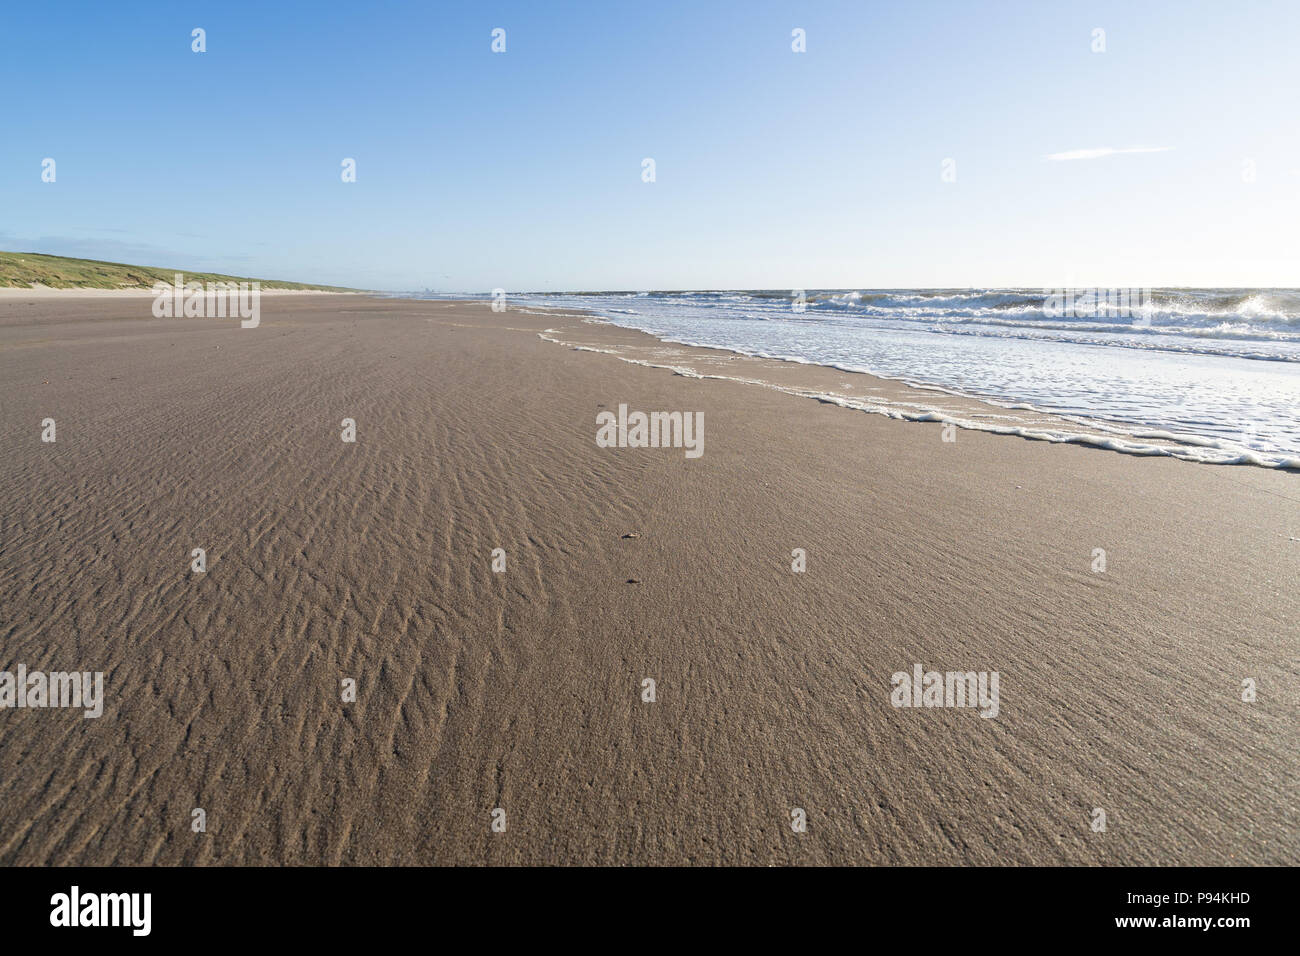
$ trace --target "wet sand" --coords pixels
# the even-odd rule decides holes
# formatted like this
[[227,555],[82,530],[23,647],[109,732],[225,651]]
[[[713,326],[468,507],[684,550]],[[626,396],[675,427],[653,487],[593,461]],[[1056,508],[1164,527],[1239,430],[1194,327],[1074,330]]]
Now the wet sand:
[[[227,319],[153,319],[145,297],[0,297],[0,670],[103,671],[104,716],[59,709],[0,709],[0,864],[1275,864],[1300,862],[1297,796],[1300,773],[1300,475],[1249,467],[1216,467],[962,430],[945,443],[940,424],[899,422],[802,396],[833,389],[906,398],[906,387],[861,375],[676,347],[576,317],[490,311],[485,305],[306,294],[268,298],[256,330]],[[634,410],[703,412],[705,453],[596,446],[596,414],[622,404]],[[892,673],[924,669],[999,672],[999,712],[890,706]],[[341,442],[342,418],[356,420],[356,443]],[[191,571],[192,549],[206,549],[207,572]],[[791,572],[794,548],[806,549],[807,572]],[[56,419],[57,441],[41,442],[43,419]],[[724,373],[788,389],[693,375]],[[793,809],[806,811],[807,832],[791,829]],[[1257,682],[1258,700],[1242,702],[1244,679]],[[356,680],[356,701],[341,701],[343,680]],[[195,807],[206,811],[206,832],[192,832]],[[656,702],[642,701],[644,678],[655,680]]]

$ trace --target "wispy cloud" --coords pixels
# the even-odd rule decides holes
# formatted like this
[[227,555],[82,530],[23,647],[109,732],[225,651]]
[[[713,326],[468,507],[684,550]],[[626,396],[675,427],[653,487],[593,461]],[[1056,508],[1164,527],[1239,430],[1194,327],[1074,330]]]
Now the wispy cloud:
[[1045,159],[1052,161],[1090,160],[1119,154],[1150,153],[1170,151],[1173,147],[1160,147],[1137,146],[1120,148],[1110,147],[1102,147],[1074,150],[1046,155]]

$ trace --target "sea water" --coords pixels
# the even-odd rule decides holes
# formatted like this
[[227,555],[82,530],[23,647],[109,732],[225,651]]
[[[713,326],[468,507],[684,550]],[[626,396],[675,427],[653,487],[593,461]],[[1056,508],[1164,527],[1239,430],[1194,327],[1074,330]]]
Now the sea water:
[[1151,289],[1120,300],[1106,294],[1072,293],[1063,309],[1060,289],[905,289],[901,290],[757,290],[509,295],[511,304],[584,309],[671,342],[860,371],[1007,405],[1029,406],[1106,429],[1121,437],[1174,435],[1202,461],[1300,468],[1300,291],[1288,289]]

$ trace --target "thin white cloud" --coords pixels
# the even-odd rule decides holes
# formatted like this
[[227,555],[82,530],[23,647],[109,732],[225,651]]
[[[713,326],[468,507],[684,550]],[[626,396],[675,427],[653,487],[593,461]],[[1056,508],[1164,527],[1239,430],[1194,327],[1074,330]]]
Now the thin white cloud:
[[1137,146],[1120,148],[1110,147],[1102,147],[1074,150],[1046,155],[1045,159],[1052,161],[1090,160],[1119,154],[1169,152],[1173,147],[1159,147]]

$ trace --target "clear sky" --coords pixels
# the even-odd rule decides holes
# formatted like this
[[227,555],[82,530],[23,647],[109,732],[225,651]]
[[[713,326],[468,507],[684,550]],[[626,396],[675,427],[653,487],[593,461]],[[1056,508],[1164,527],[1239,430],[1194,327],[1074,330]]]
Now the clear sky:
[[[387,289],[491,290],[1124,285],[1300,285],[1300,2],[1236,0],[785,2],[285,2],[7,3],[0,38],[0,80],[6,93],[0,145],[0,248]],[[205,29],[207,53],[191,52],[193,28]],[[343,159],[356,159],[357,182],[341,182]],[[506,30],[506,52],[492,53],[492,29]],[[56,160],[56,182],[41,182],[44,158]],[[793,29],[806,31],[806,53],[792,52]],[[642,159],[655,159],[655,182],[642,181]],[[944,159],[955,160],[956,182],[943,181]],[[1095,28],[1105,30],[1105,53],[1093,52]]]

